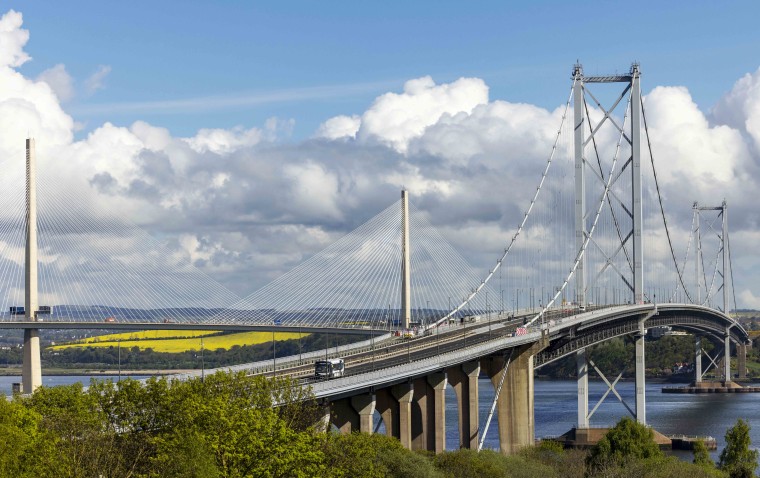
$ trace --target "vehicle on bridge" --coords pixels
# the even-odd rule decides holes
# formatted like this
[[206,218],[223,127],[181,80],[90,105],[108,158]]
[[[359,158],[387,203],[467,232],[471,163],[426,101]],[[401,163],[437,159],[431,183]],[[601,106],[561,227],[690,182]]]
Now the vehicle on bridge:
[[345,373],[345,364],[343,359],[331,359],[327,360],[315,361],[315,377],[318,379],[329,379],[343,377]]

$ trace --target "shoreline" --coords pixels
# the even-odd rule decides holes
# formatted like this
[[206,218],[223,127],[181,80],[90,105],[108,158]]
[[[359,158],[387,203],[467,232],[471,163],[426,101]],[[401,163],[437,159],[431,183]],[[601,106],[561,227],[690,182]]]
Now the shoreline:
[[[117,370],[101,369],[91,369],[83,368],[81,369],[51,369],[47,370],[43,369],[43,375],[48,376],[79,376],[83,375],[90,376],[115,376],[119,375],[124,376],[158,376],[180,374],[200,371],[200,369],[153,369],[131,370],[121,370],[121,373]],[[5,377],[17,377],[21,380],[21,368],[16,369],[0,369],[0,376]]]

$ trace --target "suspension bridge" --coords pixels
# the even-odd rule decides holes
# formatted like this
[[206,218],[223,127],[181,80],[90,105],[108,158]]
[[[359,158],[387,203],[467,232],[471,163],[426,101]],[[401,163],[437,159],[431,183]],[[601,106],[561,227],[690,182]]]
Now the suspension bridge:
[[640,67],[635,63],[627,74],[588,76],[575,64],[568,100],[554,115],[558,130],[534,132],[547,146],[546,163],[536,167],[536,186],[520,181],[483,194],[498,194],[518,202],[523,211],[506,241],[495,233],[477,238],[481,244],[502,243],[498,250],[479,250],[480,257],[493,256],[487,269],[473,266],[434,228],[426,211],[416,209],[407,194],[349,234],[253,294],[242,299],[209,278],[189,261],[140,229],[99,210],[86,185],[71,187],[81,177],[63,181],[53,158],[42,158],[38,174],[34,139],[27,140],[25,169],[18,160],[5,160],[0,230],[0,328],[24,330],[23,392],[32,393],[41,383],[39,330],[67,328],[257,330],[364,334],[368,340],[340,348],[233,367],[255,373],[312,375],[314,360],[339,355],[347,364],[345,377],[310,384],[326,409],[325,418],[343,430],[372,432],[374,411],[379,412],[388,434],[398,437],[407,448],[445,450],[445,388],[450,385],[457,393],[461,447],[481,448],[484,435],[478,415],[478,375],[489,376],[497,393],[484,429],[496,415],[502,452],[511,453],[533,442],[533,370],[565,356],[575,356],[578,374],[578,431],[588,430],[596,407],[589,411],[588,392],[589,365],[605,379],[613,396],[618,379],[610,382],[586,355],[586,348],[614,337],[633,336],[636,356],[636,402],[627,408],[641,423],[646,423],[644,334],[649,327],[669,326],[695,334],[696,382],[702,381],[702,337],[721,345],[723,386],[733,387],[729,356],[736,350],[741,377],[749,335],[730,315],[734,302],[726,201],[718,206],[693,204],[691,226],[666,214],[640,86]]

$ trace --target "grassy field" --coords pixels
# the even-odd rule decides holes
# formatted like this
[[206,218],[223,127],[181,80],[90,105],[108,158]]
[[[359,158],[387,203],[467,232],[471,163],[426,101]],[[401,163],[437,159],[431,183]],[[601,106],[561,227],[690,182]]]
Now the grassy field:
[[[120,344],[122,348],[138,347],[141,351],[150,348],[157,352],[177,353],[201,349],[201,337],[203,340],[203,346],[205,350],[229,349],[236,345],[254,345],[272,341],[272,332],[247,332],[221,335],[217,332],[209,331],[200,331],[196,332],[188,331],[145,331],[104,335],[72,343],[53,346],[49,349],[56,350],[71,348],[96,347],[116,347]],[[275,339],[279,341],[299,338],[299,333],[275,333]],[[306,337],[308,333],[301,336]]]

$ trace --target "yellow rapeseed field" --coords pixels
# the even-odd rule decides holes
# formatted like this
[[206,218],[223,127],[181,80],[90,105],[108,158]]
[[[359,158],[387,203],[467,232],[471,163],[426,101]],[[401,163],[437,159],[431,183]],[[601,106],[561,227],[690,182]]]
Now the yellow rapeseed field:
[[94,336],[74,342],[78,344],[82,343],[93,344],[100,342],[109,342],[133,340],[158,339],[175,339],[199,337],[219,333],[218,331],[195,331],[189,330],[185,331],[169,330],[151,330],[147,331],[129,332]]
[[[116,347],[120,344],[122,348],[129,348],[138,347],[141,351],[150,348],[157,352],[177,353],[201,349],[201,336],[203,340],[203,349],[210,350],[223,349],[227,350],[236,345],[253,345],[272,341],[272,332],[248,332],[220,335],[209,335],[220,333],[211,331],[147,331],[138,332],[106,335],[88,339],[69,344],[58,345],[49,347],[53,350],[88,347]],[[275,333],[275,339],[279,341],[299,338],[299,333]],[[302,334],[303,338],[309,334]]]

